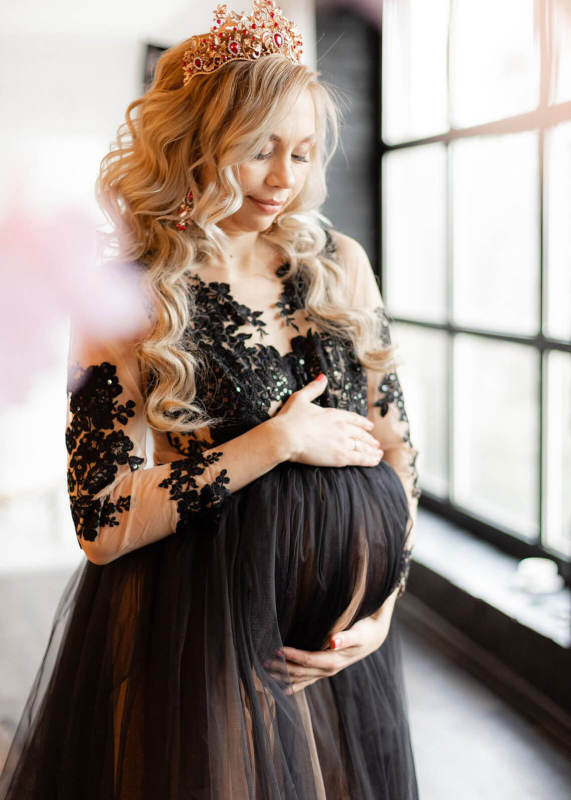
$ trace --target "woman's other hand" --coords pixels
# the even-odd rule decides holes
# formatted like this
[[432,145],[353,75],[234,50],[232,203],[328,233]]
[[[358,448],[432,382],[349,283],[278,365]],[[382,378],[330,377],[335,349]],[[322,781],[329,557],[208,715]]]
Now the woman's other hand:
[[307,651],[287,646],[276,652],[276,657],[263,665],[275,678],[288,684],[285,693],[292,694],[300,691],[320,679],[332,676],[354,663],[366,657],[380,647],[386,638],[390,625],[391,612],[387,609],[387,613],[363,618],[347,629],[333,634],[330,638],[331,649],[316,651]]

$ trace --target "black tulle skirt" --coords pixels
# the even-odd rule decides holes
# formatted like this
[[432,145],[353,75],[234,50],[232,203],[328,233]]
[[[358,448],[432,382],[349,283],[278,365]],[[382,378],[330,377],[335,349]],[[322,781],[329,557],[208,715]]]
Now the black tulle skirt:
[[293,694],[286,694],[287,680],[263,666],[283,644],[311,651],[328,648],[328,636],[377,610],[396,586],[401,569],[408,510],[403,486],[391,466],[383,461],[375,467],[319,468],[286,462],[228,497],[215,525],[203,517],[184,533],[173,535],[100,567],[87,562],[74,573],[60,601],[47,650],[14,739],[0,783],[1,800],[113,800],[207,800],[315,800],[411,800],[418,797],[402,672],[400,642],[394,619],[383,645],[360,661]]

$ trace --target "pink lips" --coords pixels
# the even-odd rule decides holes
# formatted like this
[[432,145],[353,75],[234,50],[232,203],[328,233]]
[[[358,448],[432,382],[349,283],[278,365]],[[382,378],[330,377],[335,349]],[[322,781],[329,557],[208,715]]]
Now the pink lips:
[[284,203],[277,203],[273,201],[265,201],[259,200],[251,196],[248,196],[260,209],[266,213],[274,213],[284,205]]

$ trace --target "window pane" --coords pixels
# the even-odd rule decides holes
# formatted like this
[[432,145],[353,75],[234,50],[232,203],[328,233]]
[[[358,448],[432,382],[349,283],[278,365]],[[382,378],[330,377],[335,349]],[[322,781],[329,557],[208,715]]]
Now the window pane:
[[571,371],[571,355],[560,352],[550,352],[547,357],[547,389],[545,421],[544,502],[544,544],[558,551],[565,557],[571,556]]
[[571,0],[552,0],[553,19],[551,28],[553,36],[554,50],[553,58],[554,60],[552,98],[553,102],[563,102],[571,100]]
[[534,0],[463,0],[454,3],[451,33],[451,114],[454,127],[470,126],[532,110],[538,106],[540,67],[538,40],[534,35]]
[[383,33],[382,62],[382,139],[389,144],[441,133],[448,128],[446,102],[446,50],[449,0],[410,0],[406,3],[401,0],[384,0],[382,21]]
[[393,323],[391,329],[393,341],[399,345],[396,355],[403,363],[397,368],[402,387],[411,427],[411,440],[420,453],[416,462],[419,473],[419,485],[433,494],[445,498],[448,493],[447,444],[447,427],[449,416],[447,405],[446,379],[448,371],[447,358],[446,334],[441,331],[421,328],[412,325]]
[[386,154],[383,159],[383,262],[386,278],[385,289],[392,313],[398,316],[410,316],[431,321],[445,321],[445,275],[446,159],[444,146],[439,143],[406,149]]
[[482,518],[503,526],[530,541],[538,536],[537,513],[538,421],[538,354],[533,348],[483,339],[465,334],[455,336],[454,355],[454,382],[453,501]]
[[528,334],[538,332],[538,284],[539,212],[537,154],[537,135],[534,131],[515,134],[457,141],[452,144],[453,224],[454,284],[453,317],[458,325]]
[[546,194],[545,215],[545,258],[547,282],[546,291],[545,327],[547,335],[566,340],[571,340],[571,146],[571,122],[567,122],[545,133],[545,190]]

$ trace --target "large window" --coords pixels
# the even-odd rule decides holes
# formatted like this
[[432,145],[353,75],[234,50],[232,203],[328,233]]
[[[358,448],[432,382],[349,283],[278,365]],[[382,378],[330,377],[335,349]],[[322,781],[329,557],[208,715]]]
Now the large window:
[[517,556],[546,554],[559,560],[568,581],[571,550],[571,0],[384,0],[382,27],[382,104],[381,123],[382,192],[381,253],[383,294],[410,378],[408,389],[418,448],[423,504],[463,524]]

